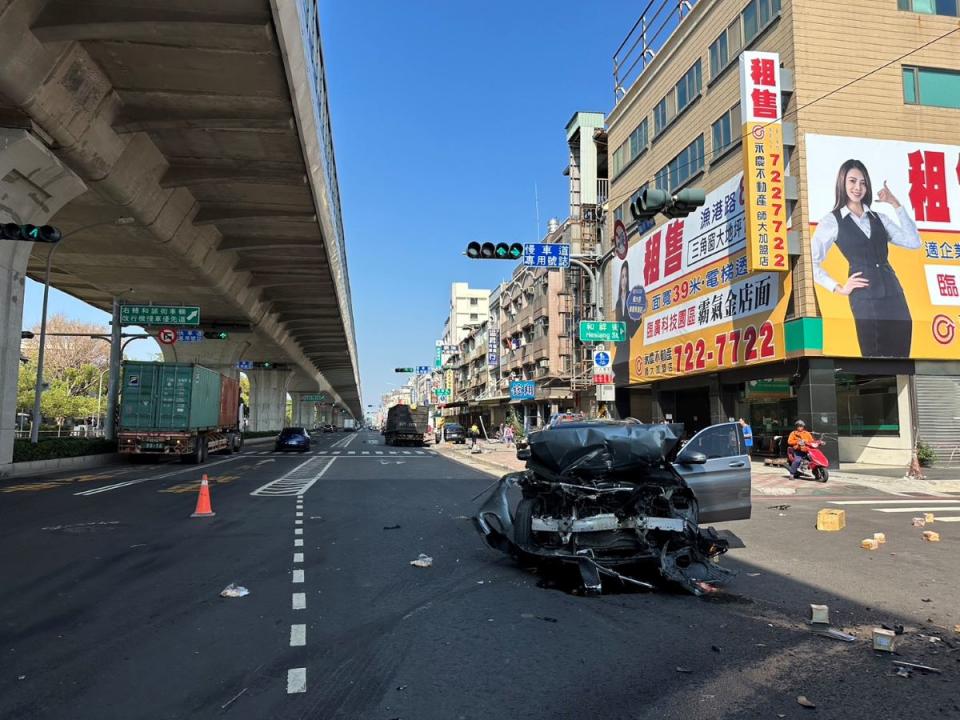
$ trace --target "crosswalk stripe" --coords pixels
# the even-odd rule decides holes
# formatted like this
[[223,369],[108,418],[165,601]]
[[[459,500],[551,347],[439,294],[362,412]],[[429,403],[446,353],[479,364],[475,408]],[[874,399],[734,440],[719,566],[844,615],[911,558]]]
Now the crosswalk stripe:
[[960,522],[960,516],[950,516],[946,517],[936,516],[935,522],[939,523],[940,522]]
[[928,500],[921,498],[914,498],[906,500],[865,500],[843,501],[830,501],[829,504],[836,505],[899,505],[916,504],[919,502],[926,504],[936,504],[934,503],[945,504],[956,503],[957,499],[934,499]]
[[942,511],[960,511],[960,506],[919,506],[921,507],[897,508],[874,508],[876,512],[893,513],[921,512]]
[[369,451],[362,451],[362,455],[368,455],[370,454]]
[[348,455],[355,455],[356,453],[356,451],[348,451]]

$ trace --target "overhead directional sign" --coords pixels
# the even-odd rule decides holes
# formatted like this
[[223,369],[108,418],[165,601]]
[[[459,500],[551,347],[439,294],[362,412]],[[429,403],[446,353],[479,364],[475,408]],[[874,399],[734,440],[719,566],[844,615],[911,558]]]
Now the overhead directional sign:
[[243,370],[247,370],[252,369],[254,365],[253,361],[247,360],[242,360],[237,363],[238,369]]
[[154,325],[163,325],[198,326],[200,322],[200,308],[196,306],[137,305],[131,304],[123,304],[120,308],[120,319],[122,324],[128,324],[145,326]]
[[583,342],[622,342],[626,340],[626,322],[611,322],[581,321],[579,325],[579,339]]
[[540,267],[551,269],[570,268],[570,245],[555,243],[531,243],[524,245],[523,266]]
[[317,394],[307,394],[301,397],[301,402],[323,402],[327,399],[325,393],[319,393]]
[[417,366],[417,374],[420,375],[425,375],[430,374],[430,370],[431,371],[429,366]]

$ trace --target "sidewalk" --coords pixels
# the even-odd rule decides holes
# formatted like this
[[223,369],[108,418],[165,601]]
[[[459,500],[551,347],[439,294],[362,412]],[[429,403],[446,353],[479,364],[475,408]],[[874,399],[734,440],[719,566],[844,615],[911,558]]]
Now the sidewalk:
[[[886,467],[855,466],[845,465],[843,470],[830,472],[830,482],[823,484],[810,480],[793,480],[785,468],[765,465],[761,459],[752,461],[752,495],[777,497],[817,495],[856,494],[869,490],[895,494],[916,493],[934,495],[949,493],[960,493],[960,471],[924,469],[927,479],[919,480],[905,478],[902,470]],[[430,447],[441,454],[485,472],[497,475],[524,470],[525,462],[516,459],[516,448],[492,441],[479,441],[480,453],[471,453],[469,443],[462,445],[443,443]]]

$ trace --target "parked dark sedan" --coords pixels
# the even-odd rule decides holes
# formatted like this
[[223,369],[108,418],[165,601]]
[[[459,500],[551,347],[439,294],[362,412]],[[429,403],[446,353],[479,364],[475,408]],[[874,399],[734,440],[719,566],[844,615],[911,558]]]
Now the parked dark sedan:
[[311,442],[309,433],[302,427],[288,427],[282,429],[276,440],[275,450],[279,451],[286,450],[297,450],[302,452],[309,451]]
[[463,445],[466,441],[466,429],[461,425],[457,423],[447,423],[442,426],[442,430],[435,433],[435,441],[439,444],[442,431],[443,439],[449,442],[454,442]]

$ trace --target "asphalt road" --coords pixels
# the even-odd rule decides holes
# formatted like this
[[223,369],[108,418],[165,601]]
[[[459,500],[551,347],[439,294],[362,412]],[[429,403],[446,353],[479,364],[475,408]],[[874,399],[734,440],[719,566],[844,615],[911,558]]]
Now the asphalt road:
[[[909,522],[914,512],[880,512],[891,509],[960,507],[960,497],[857,497],[841,533],[819,533],[814,526],[817,509],[831,506],[829,496],[787,500],[755,498],[753,520],[725,525],[737,545],[721,562],[740,573],[724,593],[701,599],[662,586],[655,592],[617,592],[589,598],[542,586],[541,577],[484,547],[468,519],[492,477],[423,449],[386,448],[376,433],[316,435],[310,455],[274,454],[268,446],[249,447],[240,455],[213,458],[203,469],[184,465],[129,465],[0,486],[0,718],[349,718],[387,720],[526,718],[848,718],[960,716],[960,650],[957,559],[960,522],[934,523],[942,542],[926,544]],[[848,644],[814,635],[806,623],[811,603],[828,604],[834,625],[855,633],[859,640]],[[874,653],[867,638],[878,623],[906,625],[896,656]],[[210,474],[215,518],[192,518],[200,471]],[[894,676],[893,658],[939,667],[943,674]],[[881,530],[888,540],[878,551],[860,550],[859,540]],[[247,597],[226,599],[218,595],[231,581],[250,589]],[[421,552],[434,558],[429,569],[409,565]],[[816,704],[815,710],[797,704],[799,694]]]

